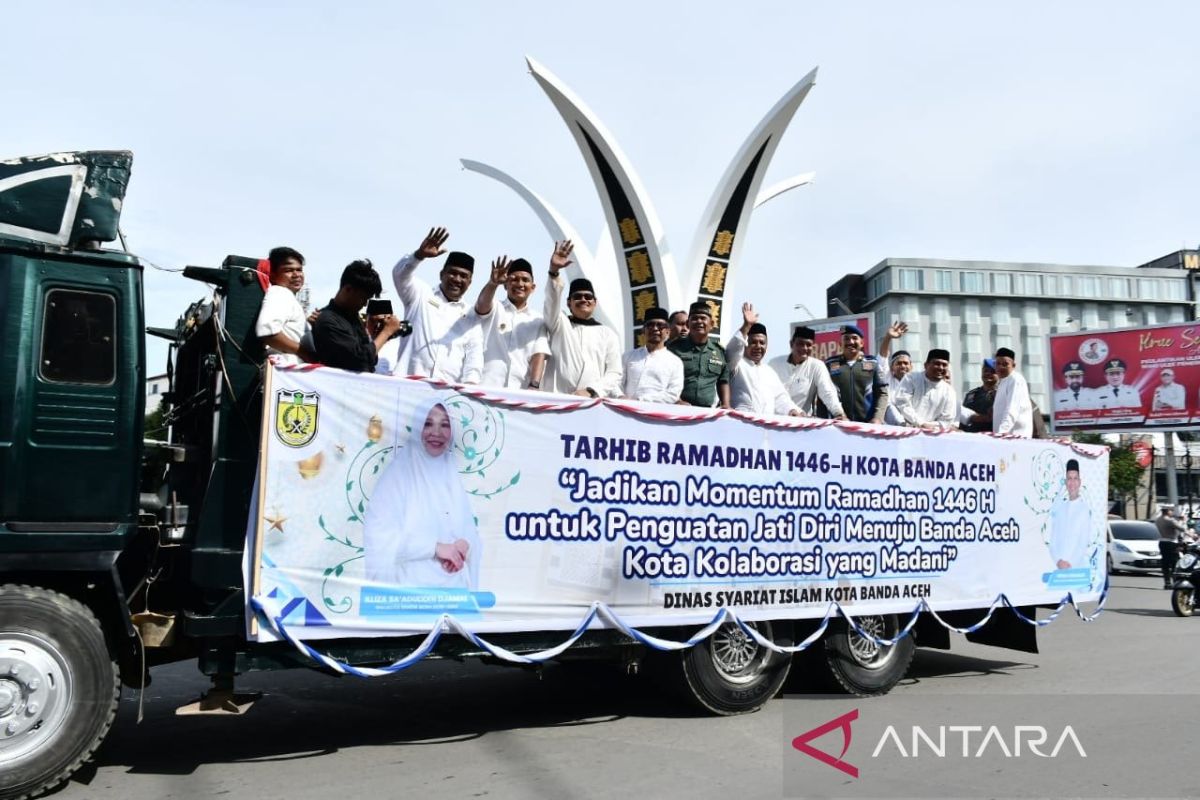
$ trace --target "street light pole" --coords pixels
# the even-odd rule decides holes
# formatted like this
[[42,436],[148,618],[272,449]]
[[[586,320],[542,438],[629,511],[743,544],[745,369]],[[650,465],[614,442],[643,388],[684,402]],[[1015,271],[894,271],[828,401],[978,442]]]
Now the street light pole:
[[841,307],[847,315],[853,315],[854,313],[843,301],[838,298],[834,297],[829,300],[829,305],[836,305]]

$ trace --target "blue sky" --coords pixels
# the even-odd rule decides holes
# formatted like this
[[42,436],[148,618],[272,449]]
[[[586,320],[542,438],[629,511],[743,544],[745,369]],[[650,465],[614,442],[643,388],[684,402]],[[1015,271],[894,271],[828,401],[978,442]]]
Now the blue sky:
[[[602,229],[602,210],[574,141],[524,65],[530,54],[575,90],[615,135],[649,191],[677,258],[687,253],[698,217],[731,156],[768,108],[813,66],[820,68],[816,86],[791,122],[764,184],[813,169],[817,180],[758,209],[752,220],[734,302],[755,301],[780,353],[796,302],[822,314],[825,286],[845,273],[863,271],[889,256],[1135,265],[1200,241],[1200,5],[1189,3],[606,3],[138,3],[78,4],[45,2],[6,9],[5,62],[25,66],[6,82],[0,158],[69,149],[128,148],[135,152],[134,172],[122,222],[132,250],[164,266],[217,265],[226,254],[259,255],[284,242],[306,253],[314,301],[325,301],[347,261],[367,255],[385,270],[435,223],[450,227],[452,244],[485,261],[502,252],[544,264],[552,244],[533,213],[507,188],[459,168],[461,156],[485,161],[518,177],[562,211],[593,247]],[[147,273],[147,320],[166,326],[204,289],[173,274]],[[148,371],[162,371],[163,349],[152,345]]]

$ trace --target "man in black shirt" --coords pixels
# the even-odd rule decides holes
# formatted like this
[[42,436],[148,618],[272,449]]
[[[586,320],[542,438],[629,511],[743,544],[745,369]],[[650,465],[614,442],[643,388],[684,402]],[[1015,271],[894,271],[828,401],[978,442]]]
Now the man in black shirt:
[[369,260],[357,260],[348,265],[343,272],[338,293],[320,313],[311,329],[318,361],[326,366],[358,372],[369,372],[374,370],[378,357],[378,350],[393,334],[401,329],[402,321],[393,315],[379,315],[369,318],[364,326],[358,314],[371,298],[378,297],[382,290],[381,279]]

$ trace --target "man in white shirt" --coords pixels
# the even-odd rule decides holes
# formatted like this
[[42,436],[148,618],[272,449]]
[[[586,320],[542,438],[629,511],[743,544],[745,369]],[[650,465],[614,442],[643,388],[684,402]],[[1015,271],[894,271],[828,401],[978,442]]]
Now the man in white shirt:
[[1182,384],[1175,383],[1175,375],[1173,368],[1165,368],[1159,372],[1160,385],[1153,392],[1152,411],[1183,410],[1186,404],[1186,397],[1185,390]]
[[683,388],[684,374],[682,361],[665,347],[670,328],[669,313],[663,308],[651,308],[644,315],[643,329],[646,344],[625,354],[623,361],[624,382],[623,394],[626,398],[649,402],[677,404]]
[[1080,493],[1081,483],[1078,460],[1069,459],[1065,468],[1066,497],[1058,499],[1051,510],[1050,556],[1057,569],[1064,569],[1090,567],[1088,555],[1093,543],[1094,532],[1090,507]]
[[[557,243],[551,260],[550,277],[543,312],[550,344],[550,373],[548,382],[542,388],[563,394],[596,397],[618,397],[622,388],[621,350],[617,334],[594,318],[597,302],[591,281],[579,277],[570,283],[567,301],[568,313],[561,310],[565,282],[559,273],[569,265],[573,245],[568,239]],[[531,363],[531,375],[540,384],[546,356],[536,353]]]
[[816,415],[816,401],[818,396],[835,419],[846,419],[838,394],[829,376],[828,369],[820,359],[812,357],[816,335],[812,328],[799,326],[793,330],[789,355],[775,357],[768,362],[777,374],[792,400],[804,414],[811,416]]
[[[889,384],[888,389],[889,397],[894,397],[903,378],[912,371],[913,365],[909,351],[903,350],[892,351],[892,343],[897,341],[908,331],[908,325],[902,321],[894,321],[884,332],[880,339],[877,354],[880,359],[887,359],[889,368]],[[889,405],[885,411],[883,420],[884,424],[902,426],[906,423],[889,401]]]
[[775,370],[764,362],[767,346],[767,334],[765,326],[760,323],[758,315],[751,303],[742,303],[743,323],[725,348],[731,376],[731,402],[734,409],[760,416],[777,415],[805,416],[799,407],[794,403]]
[[443,246],[449,235],[445,228],[432,228],[414,253],[403,256],[393,268],[393,280],[412,330],[399,356],[394,373],[401,375],[420,375],[454,383],[479,383],[483,366],[482,333],[475,317],[469,313],[472,308],[462,299],[473,278],[474,258],[463,252],[450,252],[439,274],[439,285],[436,290],[414,276],[422,260],[439,256],[446,252]]
[[1119,358],[1108,359],[1105,365],[1106,386],[1095,389],[1094,394],[1095,407],[1099,409],[1140,409],[1142,404],[1140,396],[1136,389],[1124,383],[1126,368],[1125,362]]
[[307,326],[306,314],[296,295],[304,286],[304,257],[297,251],[289,247],[276,247],[271,250],[268,257],[270,268],[270,283],[265,293],[255,327],[255,334],[260,338],[269,356],[275,356],[277,363],[284,365],[295,365],[305,361],[312,361],[316,358],[307,345],[302,344]]
[[1089,410],[1094,408],[1094,390],[1083,386],[1084,370],[1082,362],[1072,361],[1064,365],[1062,372],[1067,384],[1066,388],[1054,391],[1053,408],[1055,412],[1062,411]]
[[1033,417],[1032,404],[1026,380],[1016,369],[1015,352],[1007,347],[997,349],[995,357],[996,372],[1000,380],[997,387],[992,416],[994,433],[1012,434],[1025,437],[1033,437]]
[[[889,397],[894,397],[905,377],[912,372],[912,361],[909,351],[899,350],[889,356]],[[906,423],[897,410],[893,408],[894,401],[889,401],[889,405],[885,413],[884,419],[886,424],[904,426]]]
[[[540,381],[531,379],[528,371],[534,353],[550,353],[542,313],[530,307],[528,301],[536,287],[532,268],[527,260],[519,258],[509,262],[505,256],[492,263],[490,279],[481,291],[473,310],[481,323],[484,342],[482,385],[506,388],[540,388]],[[494,301],[496,289],[503,284],[507,295],[498,303]]]
[[945,374],[950,362],[948,350],[934,348],[928,353],[923,372],[909,372],[900,382],[895,395],[888,407],[895,406],[897,414],[905,425],[930,430],[944,430],[956,428],[959,409],[957,394],[952,385],[945,380]]

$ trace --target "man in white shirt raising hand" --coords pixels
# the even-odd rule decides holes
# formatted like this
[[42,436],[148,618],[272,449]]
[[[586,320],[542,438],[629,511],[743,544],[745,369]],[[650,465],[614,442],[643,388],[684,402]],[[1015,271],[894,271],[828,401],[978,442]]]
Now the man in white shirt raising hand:
[[401,258],[393,269],[393,279],[400,299],[405,307],[405,318],[412,324],[412,332],[396,362],[395,374],[424,376],[453,383],[478,383],[481,377],[483,362],[481,329],[463,297],[473,278],[474,258],[463,252],[450,252],[439,274],[439,286],[435,289],[415,277],[415,271],[423,260],[437,257],[447,252],[443,247],[449,236],[446,228],[437,227],[431,229],[417,249]]
[[[622,387],[621,349],[616,333],[593,318],[598,304],[593,285],[587,278],[576,278],[567,286],[560,272],[570,266],[573,244],[567,239],[556,244],[549,271],[550,279],[546,294],[543,313],[550,344],[550,372],[548,382],[542,388],[553,392],[594,397],[618,397]],[[531,367],[531,377],[540,383],[545,364],[545,355],[535,354]],[[567,291],[567,312],[561,311],[565,287]]]
[[743,323],[725,348],[731,375],[731,402],[734,409],[760,416],[775,415],[806,416],[794,402],[773,368],[764,361],[767,347],[767,334],[765,326],[758,322],[759,316],[750,303],[742,303]]
[[[503,388],[540,388],[540,377],[534,380],[530,374],[530,362],[535,353],[549,354],[549,347],[541,311],[531,308],[528,301],[536,287],[532,268],[527,260],[519,258],[510,262],[503,256],[493,262],[489,281],[480,292],[473,311],[481,322],[484,341],[482,385]],[[503,284],[507,297],[495,303],[495,292]]]

